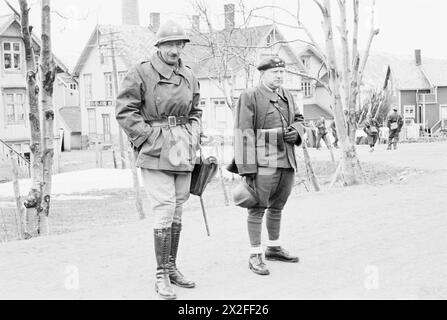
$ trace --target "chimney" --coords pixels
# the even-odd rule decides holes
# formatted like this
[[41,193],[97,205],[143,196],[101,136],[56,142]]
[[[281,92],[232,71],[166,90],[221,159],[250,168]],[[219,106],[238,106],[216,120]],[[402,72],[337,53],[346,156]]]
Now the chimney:
[[416,49],[415,52],[415,62],[416,66],[420,66],[422,61],[421,60],[421,49]]
[[234,28],[235,26],[235,5],[233,4],[225,4],[224,7],[225,24],[225,28],[226,30],[230,30]]
[[157,32],[160,26],[160,13],[158,12],[151,12],[150,15],[150,26],[151,30],[155,33]]
[[139,15],[138,0],[122,0],[122,24],[125,25],[139,25]]
[[200,31],[200,19],[199,15],[193,15],[192,18],[192,30],[198,32]]

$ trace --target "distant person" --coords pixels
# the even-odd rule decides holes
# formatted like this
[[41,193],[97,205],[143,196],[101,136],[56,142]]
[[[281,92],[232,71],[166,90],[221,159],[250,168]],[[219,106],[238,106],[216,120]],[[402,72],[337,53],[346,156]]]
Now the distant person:
[[315,147],[316,145],[316,139],[317,135],[316,132],[317,130],[313,121],[309,121],[309,123],[308,124],[304,126],[305,131],[306,145],[308,147]]
[[330,127],[332,132],[333,138],[334,136],[334,141],[333,146],[336,148],[338,148],[338,141],[339,141],[336,128],[335,121],[336,120],[333,120]]
[[399,113],[398,115],[398,110],[397,106],[392,107],[392,112],[388,115],[387,120],[387,126],[389,129],[388,146],[387,150],[391,150],[393,145],[395,151],[397,148],[397,144],[399,140],[399,135],[401,130],[403,126],[403,121],[402,117]]
[[370,152],[374,152],[374,148],[379,136],[379,125],[378,121],[370,116],[369,116],[365,123],[364,131],[367,135],[368,143],[370,147]]
[[327,130],[326,126],[325,117],[323,116],[321,116],[319,120],[315,124],[318,131],[317,136],[316,150],[320,150],[321,146],[321,140],[323,139],[328,149],[330,149],[330,143],[327,134],[328,133]]

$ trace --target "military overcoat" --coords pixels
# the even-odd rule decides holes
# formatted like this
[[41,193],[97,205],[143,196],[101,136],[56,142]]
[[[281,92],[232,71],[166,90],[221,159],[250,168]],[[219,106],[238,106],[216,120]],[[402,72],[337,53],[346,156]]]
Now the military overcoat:
[[[162,60],[156,52],[150,60],[139,63],[129,70],[121,85],[121,90],[117,97],[116,104],[116,119],[129,138],[137,154],[136,166],[142,168],[172,171],[192,171],[195,161],[196,152],[199,148],[202,111],[199,107],[199,83],[193,72],[180,61],[178,71],[175,71]],[[185,124],[177,126],[152,126],[149,121],[167,119],[168,116],[188,116],[191,120]]]
[[[297,166],[294,150],[294,145],[300,146],[303,133],[302,123],[304,119],[289,91],[281,87],[279,88],[277,93],[269,90],[262,84],[254,88],[248,89],[241,94],[234,113],[234,152],[236,167],[240,175],[258,173],[258,167],[268,167],[277,162],[274,156],[278,153],[270,152],[279,145],[285,146],[290,165],[296,170]],[[264,125],[267,113],[272,110],[272,104],[277,103],[280,97],[288,103],[289,117],[289,125],[298,131],[300,136],[295,145],[279,141],[281,136],[276,141],[271,139],[266,140],[266,130],[264,130]]]

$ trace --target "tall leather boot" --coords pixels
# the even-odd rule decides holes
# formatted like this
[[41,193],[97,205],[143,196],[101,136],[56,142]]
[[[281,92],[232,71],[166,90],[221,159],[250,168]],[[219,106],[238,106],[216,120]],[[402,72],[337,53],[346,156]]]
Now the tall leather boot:
[[196,283],[184,277],[182,273],[178,270],[176,264],[176,260],[179,243],[180,236],[182,225],[178,223],[172,223],[171,232],[172,232],[171,237],[171,247],[169,259],[169,276],[171,283],[184,288],[194,288]]
[[171,246],[171,228],[165,228],[161,229],[154,229],[154,244],[157,264],[156,277],[155,290],[162,298],[171,300],[172,299],[176,299],[176,295],[171,285],[169,277],[169,257]]

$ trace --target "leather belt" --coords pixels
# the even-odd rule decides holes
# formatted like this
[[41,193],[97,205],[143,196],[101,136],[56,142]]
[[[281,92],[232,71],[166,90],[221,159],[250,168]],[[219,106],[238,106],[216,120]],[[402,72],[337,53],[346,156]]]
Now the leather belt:
[[144,121],[154,127],[162,127],[167,126],[171,127],[176,126],[187,124],[189,121],[189,116],[169,116],[158,119],[148,120]]

